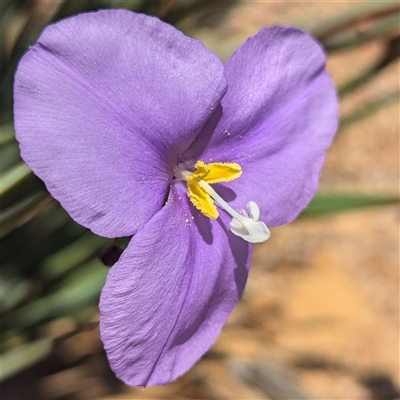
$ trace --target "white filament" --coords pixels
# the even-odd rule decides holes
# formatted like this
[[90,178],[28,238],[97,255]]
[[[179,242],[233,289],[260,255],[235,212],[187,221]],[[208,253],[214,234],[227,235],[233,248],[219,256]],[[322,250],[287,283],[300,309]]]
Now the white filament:
[[260,215],[260,211],[256,202],[252,201],[248,202],[247,207],[249,211],[249,214],[243,210],[239,213],[235,210],[226,202],[218,194],[209,184],[203,181],[198,182],[199,186],[209,194],[218,204],[222,208],[232,216],[233,218],[230,224],[230,229],[232,233],[251,243],[260,243],[265,241],[270,237],[270,232],[264,222],[258,220]]

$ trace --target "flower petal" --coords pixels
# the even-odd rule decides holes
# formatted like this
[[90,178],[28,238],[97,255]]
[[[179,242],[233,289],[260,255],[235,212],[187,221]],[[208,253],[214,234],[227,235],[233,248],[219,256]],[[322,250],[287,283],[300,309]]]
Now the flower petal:
[[[111,268],[100,301],[100,331],[111,366],[118,377],[128,384],[138,386],[167,384],[185,372],[206,352],[216,339],[243,290],[247,276],[251,254],[251,246],[231,233],[220,220],[212,222],[189,206],[183,188],[179,192],[174,185],[168,204],[151,219],[133,238],[118,263]],[[195,218],[191,219],[192,211]]]
[[[209,140],[206,150],[198,157],[205,161],[238,162],[244,171],[242,177],[228,185],[236,192],[237,197],[233,205],[242,209],[249,200],[256,201],[261,210],[261,220],[272,226],[284,224],[293,220],[311,199],[317,188],[320,171],[324,161],[326,150],[330,144],[338,125],[338,103],[335,89],[325,68],[325,56],[319,44],[307,34],[294,28],[275,27],[263,30],[243,44],[226,63],[225,73],[228,83],[228,90],[222,101],[223,113],[210,138],[210,132],[203,132],[194,145],[200,149],[204,148],[202,140]],[[188,153],[193,154],[193,147]]]
[[20,142],[22,155],[27,164],[46,184],[49,190],[75,220],[98,234],[110,237],[132,235],[162,207],[167,190],[179,157],[195,138],[220,100],[226,88],[222,65],[218,58],[198,41],[187,37],[172,27],[155,18],[137,14],[124,10],[105,10],[100,12],[82,14],[56,23],[45,30],[36,44],[29,50],[20,63],[15,80],[15,121],[17,138]]

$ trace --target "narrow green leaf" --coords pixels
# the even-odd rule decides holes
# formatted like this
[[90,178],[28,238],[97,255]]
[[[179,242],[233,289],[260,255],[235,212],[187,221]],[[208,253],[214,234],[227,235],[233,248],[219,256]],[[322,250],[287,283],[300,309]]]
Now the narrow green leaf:
[[13,123],[5,123],[7,124],[2,124],[0,127],[0,146],[4,146],[15,140],[15,136],[14,132]]
[[[74,329],[57,337],[40,339],[29,343],[25,343],[3,353],[0,357],[0,382],[4,381],[34,365],[49,356],[56,347],[67,339],[83,331],[86,331],[94,329],[98,327],[98,322],[86,322],[94,316],[97,311],[94,307],[80,310],[84,322]],[[5,340],[14,342],[26,339],[15,331],[9,333],[12,334],[5,338]]]
[[96,258],[63,280],[62,285],[52,294],[37,300],[3,317],[2,322],[1,329],[6,330],[16,328],[25,329],[45,320],[65,315],[71,310],[78,307],[85,307],[91,305],[96,305],[108,271]]
[[1,369],[0,374],[0,382],[1,382],[22,371],[39,362],[51,353],[53,346],[53,340],[49,339],[42,339],[37,341],[24,345],[8,352],[0,356],[0,365]]
[[37,270],[37,268],[45,258],[61,249],[76,240],[87,232],[85,228],[75,223],[56,201],[52,201],[29,221],[11,232],[0,241],[0,253],[2,257],[2,271],[13,276],[17,270],[25,271],[29,271]]
[[1,225],[0,230],[0,238],[2,238],[17,228],[21,226],[32,218],[52,201],[51,197],[46,191],[39,191],[9,207],[4,210],[0,210],[0,221]]
[[300,217],[311,217],[340,212],[374,206],[381,206],[399,203],[399,196],[354,195],[340,194],[318,194],[313,199],[305,210],[301,213]]
[[123,8],[128,9],[134,11],[140,8],[144,2],[144,0],[111,0],[111,7],[114,8]]
[[3,312],[7,311],[11,309],[28,295],[31,286],[29,281],[18,278],[14,279],[8,279],[2,278],[2,289],[0,293],[0,311]]
[[95,255],[98,250],[110,240],[108,239],[102,238],[92,234],[93,233],[87,233],[86,235],[54,254],[48,257],[43,263],[40,268],[40,275],[45,279],[52,279],[56,278]]
[[0,174],[4,174],[14,167],[22,162],[20,155],[20,150],[18,144],[15,142],[9,142],[8,144],[2,145],[0,153]]
[[312,34],[321,42],[324,44],[326,40],[330,39],[335,35],[349,28],[351,28],[357,23],[363,21],[369,21],[373,19],[377,19],[395,13],[397,14],[400,7],[399,3],[388,0],[375,2],[368,2],[339,14],[328,20],[320,23],[312,30]]
[[0,176],[1,185],[0,186],[0,196],[2,196],[8,191],[29,177],[32,173],[30,169],[23,163],[19,164]]
[[382,36],[387,36],[399,30],[399,17],[396,11],[395,15],[390,15],[378,21],[367,29],[361,31],[356,27],[336,34],[324,40],[323,44],[326,50],[329,51],[336,50],[352,46],[359,45],[363,43]]

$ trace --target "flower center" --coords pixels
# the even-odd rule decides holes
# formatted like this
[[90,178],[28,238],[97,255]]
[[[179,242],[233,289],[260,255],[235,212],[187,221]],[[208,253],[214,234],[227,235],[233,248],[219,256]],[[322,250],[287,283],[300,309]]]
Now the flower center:
[[270,235],[268,228],[262,221],[258,221],[260,214],[259,206],[253,201],[248,202],[247,206],[249,213],[243,210],[237,212],[209,185],[212,184],[231,181],[240,177],[242,173],[241,165],[234,163],[212,163],[206,164],[201,161],[197,161],[194,172],[188,171],[183,164],[179,164],[175,170],[175,176],[177,180],[183,180],[187,182],[188,195],[193,205],[205,216],[211,219],[216,219],[219,215],[215,202],[233,217],[230,226],[230,230],[236,235],[251,243],[257,243],[262,242],[268,239]]

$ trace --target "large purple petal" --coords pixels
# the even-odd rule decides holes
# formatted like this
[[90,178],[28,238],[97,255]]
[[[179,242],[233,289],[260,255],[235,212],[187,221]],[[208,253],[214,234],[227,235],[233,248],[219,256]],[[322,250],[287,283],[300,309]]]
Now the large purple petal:
[[15,79],[15,126],[23,157],[29,166],[46,184],[50,192],[64,207],[75,220],[101,235],[112,237],[133,234],[161,208],[178,158],[194,139],[218,103],[226,88],[221,61],[198,41],[187,37],[172,27],[155,18],[137,14],[124,10],[110,10],[84,14],[66,19],[47,28],[38,41],[21,60]]
[[206,128],[187,154],[186,158],[240,163],[243,169],[242,177],[228,185],[236,192],[237,198],[232,204],[242,209],[250,199],[256,201],[261,207],[261,219],[269,225],[281,225],[294,219],[307,204],[315,193],[327,149],[337,128],[338,118],[338,103],[335,89],[325,68],[325,56],[320,46],[308,34],[293,28],[274,27],[262,31],[245,42],[226,63],[225,72],[228,83],[228,90],[222,101],[222,107],[219,111],[220,118],[215,127]]
[[[128,384],[138,386],[167,384],[185,372],[206,352],[216,339],[243,290],[250,262],[251,245],[230,233],[221,220],[212,221],[202,216],[189,205],[185,189],[174,186],[168,204],[151,219],[133,238],[118,263],[111,268],[101,295],[100,306],[100,331],[111,366],[119,378]],[[191,214],[196,215],[192,221]]]

